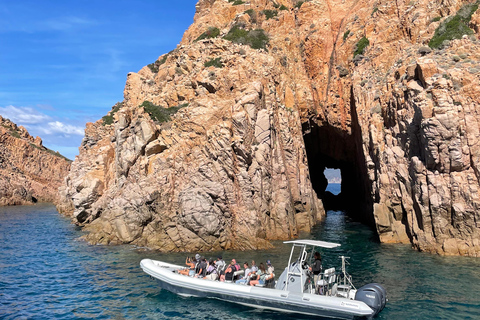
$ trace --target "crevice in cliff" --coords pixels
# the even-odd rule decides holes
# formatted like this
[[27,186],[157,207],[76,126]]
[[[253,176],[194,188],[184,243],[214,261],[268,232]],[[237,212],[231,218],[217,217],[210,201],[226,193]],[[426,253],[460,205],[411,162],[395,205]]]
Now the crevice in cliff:
[[[313,119],[303,124],[304,139],[307,155],[312,185],[317,195],[323,202],[326,210],[343,210],[355,220],[359,221],[374,227],[373,204],[371,196],[371,189],[368,177],[368,171],[362,145],[362,135],[356,112],[355,104],[352,91],[351,111],[352,119],[351,133],[327,124],[319,126]],[[341,193],[333,198],[331,194],[325,192],[328,182],[324,174],[325,168],[339,169],[341,173]]]

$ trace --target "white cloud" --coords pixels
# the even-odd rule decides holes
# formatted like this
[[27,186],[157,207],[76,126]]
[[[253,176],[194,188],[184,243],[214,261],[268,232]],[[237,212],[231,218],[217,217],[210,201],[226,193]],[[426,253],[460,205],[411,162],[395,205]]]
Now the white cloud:
[[82,127],[66,124],[63,123],[59,121],[54,121],[52,122],[48,122],[47,126],[42,129],[43,130],[45,134],[49,134],[62,133],[68,135],[72,134],[73,135],[78,135],[83,136],[84,134],[84,128]]
[[38,112],[32,108],[28,107],[16,107],[11,105],[4,107],[0,107],[0,114],[2,117],[10,119],[13,122],[19,125],[30,124],[35,124],[46,123],[44,122],[52,119],[49,116]]
[[40,112],[30,107],[16,107],[11,105],[6,107],[0,107],[0,114],[2,117],[10,119],[14,124],[25,126],[31,134],[35,135],[38,134],[42,136],[45,135],[55,135],[62,134],[66,136],[75,135],[84,136],[84,127],[68,124],[54,119],[50,116]]

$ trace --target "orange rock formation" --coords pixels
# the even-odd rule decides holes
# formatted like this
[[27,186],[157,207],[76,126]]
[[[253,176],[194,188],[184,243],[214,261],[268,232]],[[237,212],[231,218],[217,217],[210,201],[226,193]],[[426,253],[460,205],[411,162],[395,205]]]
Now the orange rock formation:
[[9,120],[0,116],[0,205],[17,205],[32,204],[36,202],[53,202],[57,200],[58,190],[70,167],[70,161],[58,154],[51,152],[42,145],[42,140],[38,137],[34,138],[28,134],[27,130],[23,126],[18,126]]
[[[268,240],[293,238],[301,231],[309,231],[325,214],[321,200],[326,186],[323,170],[328,166],[342,170],[342,197],[357,207],[354,214],[375,226],[381,242],[411,242],[417,249],[444,254],[480,256],[479,193],[479,70],[478,10],[468,24],[476,34],[443,43],[439,50],[426,47],[436,31],[468,1],[364,1],[342,0],[329,1],[251,0],[238,5],[226,0],[199,0],[194,21],[175,51],[163,56],[154,64],[128,76],[122,106],[116,109],[114,125],[103,125],[101,120],[89,126],[80,154],[61,190],[64,208],[91,233],[86,238],[95,243],[133,243],[166,251],[263,248],[269,245]],[[236,26],[258,36],[262,29],[269,37],[267,48],[258,50],[223,39]],[[145,101],[167,108],[182,106],[169,122],[160,123],[153,120],[147,107],[139,107]],[[196,41],[204,32],[218,29],[218,37]],[[362,52],[359,47],[363,42],[368,44]],[[248,42],[246,34],[238,42]],[[205,67],[216,59],[217,65]]]

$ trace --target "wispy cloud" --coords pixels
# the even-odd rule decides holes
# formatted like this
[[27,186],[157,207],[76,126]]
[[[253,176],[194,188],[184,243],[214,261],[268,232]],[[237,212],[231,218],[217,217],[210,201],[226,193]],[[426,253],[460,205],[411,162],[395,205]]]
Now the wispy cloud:
[[4,107],[0,107],[0,115],[11,120],[12,121],[17,124],[35,124],[44,123],[52,118],[42,113],[38,112],[32,108],[28,107],[16,107],[11,105]]
[[41,128],[42,131],[46,134],[52,134],[59,133],[68,135],[72,134],[73,135],[78,135],[83,136],[84,134],[84,128],[82,127],[72,125],[68,124],[65,124],[59,121],[51,121],[53,122],[48,122],[46,127]]
[[84,136],[84,128],[76,125],[69,124],[53,119],[53,118],[30,107],[18,107],[10,105],[5,107],[0,107],[0,115],[11,120],[18,125],[23,125],[29,130],[31,134],[50,135],[56,135],[61,134],[66,136],[75,135]]

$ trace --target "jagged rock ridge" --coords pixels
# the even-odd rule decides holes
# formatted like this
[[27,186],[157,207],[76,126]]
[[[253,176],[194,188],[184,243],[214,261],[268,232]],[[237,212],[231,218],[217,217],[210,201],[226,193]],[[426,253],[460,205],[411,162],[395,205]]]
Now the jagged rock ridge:
[[[448,22],[467,1],[307,1],[303,2],[255,0],[239,4],[221,0],[198,1],[195,20],[175,50],[139,72],[128,74],[123,103],[112,111],[115,125],[89,124],[80,154],[62,188],[63,208],[89,231],[87,239],[96,243],[132,243],[169,251],[268,247],[268,240],[292,238],[302,231],[309,231],[325,214],[321,200],[327,183],[323,173],[326,166],[342,170],[342,195],[362,209],[357,214],[374,225],[382,242],[409,242],[422,251],[479,256],[479,204],[478,137],[479,73],[478,10],[472,15],[469,27],[476,33],[459,40],[445,41],[438,50],[426,47],[438,28]],[[154,121],[145,101],[164,108],[181,107],[169,122],[162,123]],[[265,49],[255,50],[235,42],[252,43],[246,38],[265,33],[270,37]],[[246,30],[234,42],[222,39],[236,28]]]
[[71,162],[60,155],[49,150],[42,145],[42,141],[39,137],[33,138],[24,127],[18,126],[9,120],[0,116],[0,205],[19,205],[32,204],[38,202],[53,202],[57,200],[58,190],[69,170]]

